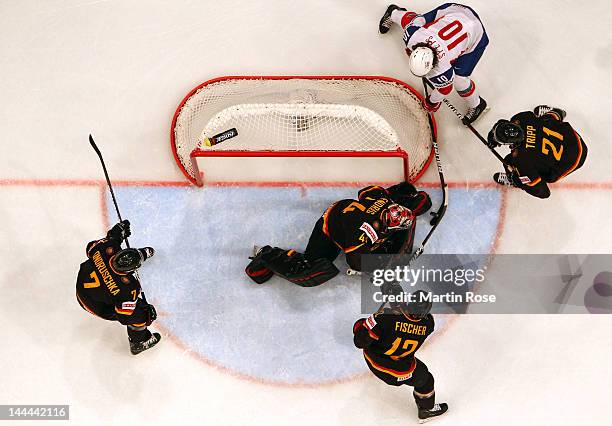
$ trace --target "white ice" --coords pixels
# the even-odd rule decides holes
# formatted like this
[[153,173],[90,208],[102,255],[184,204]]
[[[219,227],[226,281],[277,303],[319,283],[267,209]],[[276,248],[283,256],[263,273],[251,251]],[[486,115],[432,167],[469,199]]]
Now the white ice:
[[[0,161],[1,231],[0,363],[1,367],[0,404],[70,404],[72,424],[365,425],[415,424],[416,414],[410,390],[389,387],[366,373],[334,385],[293,386],[262,383],[232,374],[197,356],[182,340],[166,334],[158,347],[135,358],[129,355],[124,329],[89,316],[74,301],[74,283],[86,242],[104,234],[106,224],[100,194],[101,169],[86,139],[89,132],[95,136],[130,214],[142,218],[134,230],[137,244],[154,238],[159,252],[149,269],[184,268],[194,274],[207,270],[196,285],[168,282],[166,291],[178,296],[170,308],[177,312],[200,312],[212,322],[227,310],[223,303],[207,303],[208,286],[225,286],[223,267],[214,269],[216,252],[206,253],[202,265],[185,263],[183,242],[198,236],[210,216],[227,215],[200,203],[207,189],[187,189],[191,201],[168,211],[145,197],[139,201],[140,214],[129,209],[130,182],[185,181],[172,158],[169,142],[171,116],[182,97],[200,82],[222,75],[386,75],[419,85],[409,72],[398,29],[384,37],[377,34],[378,19],[388,3],[381,1],[311,0],[307,1],[127,1],[25,0],[0,3],[0,73],[2,93]],[[516,191],[507,192],[498,253],[611,253],[612,247],[610,217],[612,181],[609,170],[612,55],[612,7],[604,0],[586,2],[523,0],[502,2],[470,1],[484,22],[492,41],[473,77],[493,109],[476,126],[484,133],[495,120],[544,102],[563,106],[590,148],[586,166],[553,188],[551,198],[543,202]],[[457,318],[418,354],[435,374],[438,399],[450,403],[450,413],[434,422],[440,425],[608,425],[612,420],[609,385],[612,375],[612,318],[604,315],[470,315]],[[489,181],[498,164],[445,107],[436,115],[446,178],[457,188],[474,188]],[[279,299],[297,311],[324,310],[301,295],[294,300],[278,281]],[[248,332],[265,334],[267,317],[246,302],[244,312],[250,315]],[[158,224],[181,225],[182,233],[145,234],[147,216]],[[458,209],[451,204],[448,216],[467,223],[482,203]],[[403,2],[421,13],[436,6],[435,1]],[[438,177],[433,166],[421,181],[433,187]],[[305,220],[320,213],[319,205],[300,213]],[[303,329],[315,333],[317,315]],[[183,217],[199,217],[200,222],[180,222]],[[206,336],[193,337],[214,346]],[[301,330],[287,329],[290,339]],[[340,366],[356,361],[339,359]],[[234,207],[244,209],[238,197]],[[235,259],[233,268],[245,267]],[[336,319],[344,312],[331,311]]]

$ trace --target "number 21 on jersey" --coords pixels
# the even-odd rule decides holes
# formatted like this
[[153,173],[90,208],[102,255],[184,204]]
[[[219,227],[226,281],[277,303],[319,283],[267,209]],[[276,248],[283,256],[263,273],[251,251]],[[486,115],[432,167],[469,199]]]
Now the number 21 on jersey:
[[[563,153],[563,144],[558,148],[555,144],[548,139],[545,136],[542,140],[542,147],[541,149],[543,154],[548,155],[552,150],[552,154],[556,161],[560,161]],[[546,127],[541,128],[545,134],[550,137],[559,140],[561,143],[564,139],[562,134],[553,131]]]

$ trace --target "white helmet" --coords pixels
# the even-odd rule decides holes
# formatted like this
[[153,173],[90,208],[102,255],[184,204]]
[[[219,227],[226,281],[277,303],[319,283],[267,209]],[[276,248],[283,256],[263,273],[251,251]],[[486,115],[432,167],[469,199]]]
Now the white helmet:
[[413,74],[418,77],[422,77],[431,71],[434,66],[434,52],[432,48],[425,46],[420,46],[415,48],[412,52],[410,56],[410,69]]

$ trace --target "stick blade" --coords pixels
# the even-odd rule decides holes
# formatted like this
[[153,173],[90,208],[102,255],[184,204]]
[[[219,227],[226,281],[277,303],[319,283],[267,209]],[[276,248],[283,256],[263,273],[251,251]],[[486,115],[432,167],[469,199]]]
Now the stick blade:
[[92,147],[98,155],[99,156],[101,157],[101,153],[94,140],[92,135],[90,133],[89,135],[89,142]]

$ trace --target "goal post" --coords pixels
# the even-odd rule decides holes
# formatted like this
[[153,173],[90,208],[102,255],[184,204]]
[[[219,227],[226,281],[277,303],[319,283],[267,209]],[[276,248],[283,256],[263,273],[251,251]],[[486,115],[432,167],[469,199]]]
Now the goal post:
[[178,166],[189,181],[199,186],[203,185],[202,173],[198,161],[203,158],[228,157],[336,157],[340,158],[355,157],[399,157],[405,180],[414,182],[425,172],[433,157],[433,138],[436,130],[434,121],[423,107],[421,94],[404,82],[389,77],[359,76],[232,76],[212,79],[194,88],[180,103],[172,119],[171,138],[172,150]]

